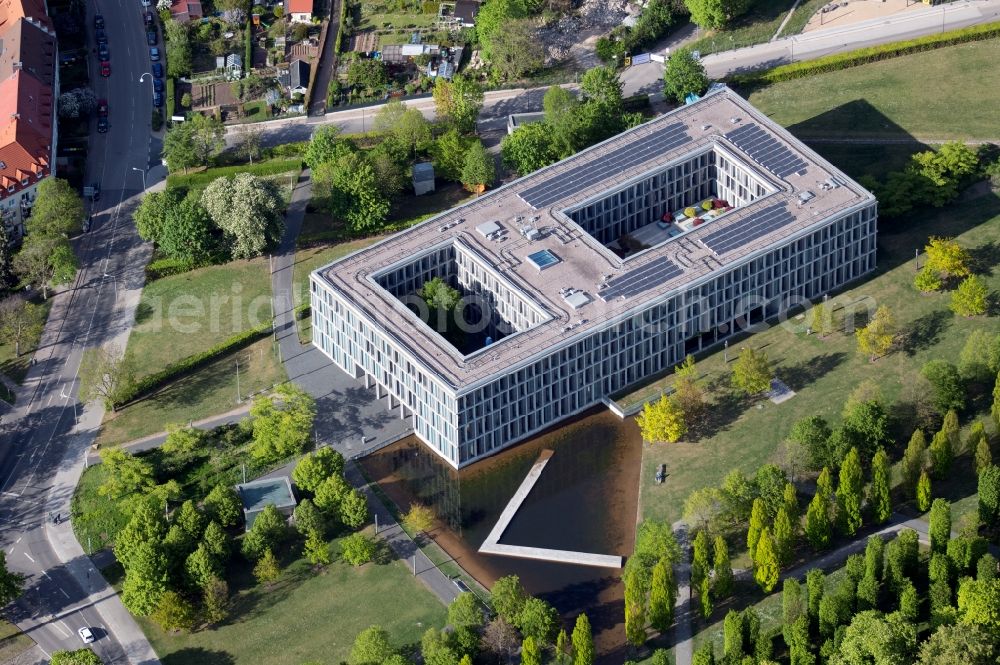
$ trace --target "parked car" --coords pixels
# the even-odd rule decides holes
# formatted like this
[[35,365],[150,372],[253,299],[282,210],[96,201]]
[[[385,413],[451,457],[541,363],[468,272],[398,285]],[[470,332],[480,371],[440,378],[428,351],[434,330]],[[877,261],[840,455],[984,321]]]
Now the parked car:
[[153,78],[153,90],[156,92],[163,92],[165,87],[164,83],[161,79]]
[[161,63],[155,62],[152,66],[152,72],[154,77],[158,79],[163,78],[163,67]]
[[153,92],[153,102],[155,107],[159,108],[164,105],[164,101],[163,94],[159,92]]
[[152,12],[148,11],[144,13],[144,22],[147,27],[153,25],[154,19]]
[[100,72],[101,76],[106,78],[111,75],[111,69],[110,62],[106,61],[102,61],[100,64]]
[[160,53],[158,47],[153,47],[149,49],[150,60],[157,63],[160,59]]
[[102,44],[107,45],[108,41],[106,32],[102,29],[97,29],[95,32],[95,38],[98,45]]
[[146,37],[148,45],[153,46],[157,45],[157,33],[152,30],[146,32]]
[[93,633],[89,627],[82,627],[77,630],[79,636],[86,645],[95,641],[95,637]]
[[97,103],[97,112],[99,117],[107,117],[109,108],[108,107],[108,101],[105,99],[99,99]]
[[108,61],[110,58],[109,54],[109,50],[107,44],[98,44],[98,56],[101,61]]
[[102,15],[97,13],[94,17],[94,25],[95,29],[104,29],[105,23]]
[[452,582],[461,593],[467,593],[472,591],[468,586],[462,579],[457,577],[453,577]]
[[109,126],[108,119],[105,117],[99,117],[97,123],[97,129],[98,133],[107,133]]

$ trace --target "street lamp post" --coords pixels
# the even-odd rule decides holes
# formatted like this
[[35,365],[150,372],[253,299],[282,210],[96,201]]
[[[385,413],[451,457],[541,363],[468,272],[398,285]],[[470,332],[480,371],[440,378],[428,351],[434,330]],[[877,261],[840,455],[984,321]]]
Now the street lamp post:
[[138,81],[141,85],[145,77],[149,76],[151,81],[153,80],[153,77],[151,73],[147,72],[145,73],[144,73],[139,77]]
[[117,280],[115,275],[111,275],[106,272],[102,274],[104,278],[112,278],[115,291],[115,298],[117,299],[118,295]]
[[146,179],[145,181],[146,170],[136,167],[132,167],[130,168],[134,171],[140,172],[142,176],[143,188],[144,192],[146,189]]

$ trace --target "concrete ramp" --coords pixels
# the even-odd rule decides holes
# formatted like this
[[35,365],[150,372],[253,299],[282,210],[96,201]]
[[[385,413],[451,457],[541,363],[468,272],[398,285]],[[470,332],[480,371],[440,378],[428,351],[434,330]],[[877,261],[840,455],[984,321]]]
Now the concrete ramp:
[[499,541],[522,504],[540,477],[546,465],[555,452],[547,449],[542,452],[502,512],[498,520],[479,549],[479,553],[589,566],[607,568],[622,568],[622,557],[614,555],[607,555],[533,547],[501,544]]

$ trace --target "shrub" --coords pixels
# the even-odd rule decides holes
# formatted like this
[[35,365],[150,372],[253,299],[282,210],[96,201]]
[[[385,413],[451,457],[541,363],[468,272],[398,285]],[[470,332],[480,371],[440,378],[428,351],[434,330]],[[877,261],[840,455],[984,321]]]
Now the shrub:
[[360,566],[370,561],[374,558],[376,551],[376,545],[375,541],[362,533],[358,532],[344,538],[341,543],[341,557],[348,563],[353,566]]
[[168,77],[166,80],[165,90],[166,88],[165,103],[165,112],[168,118],[169,118],[175,114],[175,97],[176,83],[174,77]]

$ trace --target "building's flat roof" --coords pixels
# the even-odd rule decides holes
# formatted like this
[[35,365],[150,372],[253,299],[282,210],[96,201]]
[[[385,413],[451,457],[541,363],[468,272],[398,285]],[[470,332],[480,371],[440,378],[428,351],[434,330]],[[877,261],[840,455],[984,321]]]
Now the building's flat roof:
[[297,505],[292,492],[290,481],[287,476],[273,478],[261,479],[235,486],[247,513],[254,513],[262,510],[268,505],[274,505],[278,508],[284,508]]
[[[873,196],[726,87],[699,101],[662,116],[352,254],[315,272],[316,276],[371,319],[428,370],[461,394],[494,377],[527,363],[570,340],[593,332],[608,324],[749,257],[821,225],[835,215],[873,200]],[[723,150],[769,182],[775,191],[680,236],[622,261],[560,212],[624,187],[639,176],[714,148]],[[450,240],[459,240],[472,247],[529,299],[551,314],[551,319],[523,333],[513,335],[465,358],[438,334],[418,322],[395,297],[367,278],[370,274]],[[541,273],[527,257],[546,249],[560,259]],[[576,310],[564,297],[567,289],[580,289],[593,300]],[[476,227],[497,221],[507,232],[487,239]],[[533,221],[543,237],[532,241],[521,235],[521,228]],[[814,195],[805,202],[799,196],[808,191]]]

